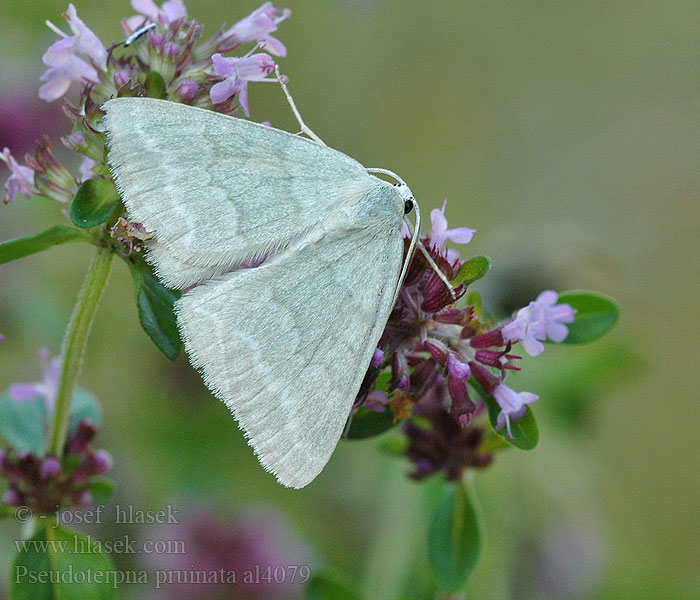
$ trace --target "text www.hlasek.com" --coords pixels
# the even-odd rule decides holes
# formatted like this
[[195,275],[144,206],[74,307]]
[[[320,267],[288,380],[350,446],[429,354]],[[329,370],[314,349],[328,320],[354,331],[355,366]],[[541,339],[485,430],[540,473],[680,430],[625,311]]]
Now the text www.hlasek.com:
[[14,540],[17,553],[26,553],[30,552],[42,554],[48,552],[55,554],[91,554],[95,553],[118,554],[186,554],[185,540],[145,540],[139,543],[128,535],[118,540],[97,540],[89,536],[73,536],[73,540],[48,540],[44,539]]

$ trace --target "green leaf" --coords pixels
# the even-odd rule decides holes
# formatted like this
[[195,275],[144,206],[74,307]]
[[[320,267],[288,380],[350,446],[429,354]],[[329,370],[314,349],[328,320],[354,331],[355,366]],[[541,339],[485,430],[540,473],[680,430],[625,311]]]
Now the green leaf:
[[96,476],[90,479],[89,490],[93,498],[95,504],[99,505],[107,503],[112,497],[115,491],[115,486],[114,481],[108,478]]
[[32,452],[39,455],[44,454],[45,440],[45,425],[46,413],[45,402],[42,397],[30,400],[15,401],[7,394],[3,394],[0,398],[0,434],[8,443],[21,452]]
[[81,388],[75,389],[71,404],[69,428],[69,432],[74,433],[77,427],[81,420],[89,420],[94,426],[99,426],[101,421],[101,409],[95,396],[91,393]]
[[463,483],[459,482],[454,486],[449,486],[433,518],[428,535],[428,558],[435,577],[440,587],[448,593],[455,593],[464,586],[477,564],[481,552],[482,542],[482,528],[478,512]]
[[114,600],[117,596],[117,590],[113,584],[115,571],[110,558],[101,552],[98,543],[82,534],[59,526],[50,525],[41,529],[28,540],[19,541],[19,550],[15,556],[10,577],[9,600]]
[[352,418],[351,425],[347,437],[349,439],[364,439],[382,434],[394,426],[394,417],[393,412],[390,407],[386,407],[385,411],[380,413],[368,410],[364,408],[359,408],[357,412]]
[[537,446],[539,439],[539,433],[536,421],[534,415],[529,406],[526,409],[526,413],[521,419],[516,422],[511,421],[511,432],[514,438],[507,437],[506,428],[496,429],[498,415],[501,410],[496,400],[491,396],[485,393],[484,389],[472,378],[469,382],[479,394],[482,398],[487,406],[489,421],[494,432],[509,444],[523,450],[532,450]]
[[[9,600],[56,600],[53,584],[47,583],[41,583],[37,581],[40,574],[49,574],[53,570],[48,551],[48,547],[41,551],[39,544],[47,544],[46,531],[44,527],[27,540],[17,542],[20,546],[14,558],[9,579]],[[40,575],[45,578],[49,575]]]
[[566,303],[577,310],[574,323],[567,324],[569,333],[563,343],[568,344],[587,343],[598,339],[607,333],[617,321],[619,316],[619,307],[613,299],[598,293],[587,291],[571,291],[560,294],[558,303]]
[[143,329],[159,349],[168,359],[173,360],[177,357],[182,347],[173,307],[174,303],[180,296],[180,292],[169,289],[162,285],[146,267],[141,268],[129,263],[131,273],[133,279],[139,319]]
[[326,567],[314,571],[306,586],[305,600],[363,600],[363,595],[349,579],[344,575],[333,569]]
[[90,241],[86,234],[82,231],[73,227],[65,225],[57,225],[37,234],[31,235],[0,243],[0,264],[4,264],[22,257],[33,254],[63,243],[78,241]]
[[463,263],[458,274],[452,283],[454,287],[462,283],[468,285],[477,280],[482,278],[490,270],[492,260],[486,256],[477,256]]
[[121,200],[117,189],[113,182],[108,179],[96,178],[83,181],[70,204],[69,213],[70,219],[79,228],[90,228],[105,223]]
[[150,70],[146,75],[145,86],[148,96],[153,98],[166,99],[166,84],[161,74],[154,70]]

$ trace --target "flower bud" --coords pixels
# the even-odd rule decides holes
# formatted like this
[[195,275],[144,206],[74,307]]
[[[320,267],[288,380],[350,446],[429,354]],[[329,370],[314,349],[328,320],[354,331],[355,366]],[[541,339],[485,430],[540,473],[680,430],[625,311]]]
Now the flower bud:
[[107,451],[103,450],[99,450],[94,453],[94,462],[95,470],[96,474],[102,475],[108,473],[112,469],[113,465],[113,458]]
[[426,351],[428,351],[439,363],[444,365],[448,357],[449,349],[444,343],[436,339],[432,339],[432,338],[425,341],[423,345]]
[[88,447],[91,441],[93,440],[97,433],[97,429],[89,420],[84,420],[79,423],[78,428],[73,438],[69,442],[69,452],[72,454],[82,454]]
[[470,345],[475,348],[479,348],[500,347],[505,345],[500,329],[496,329],[491,331],[477,335],[471,338]]
[[482,365],[474,361],[470,361],[469,365],[471,369],[472,376],[481,384],[487,394],[491,395],[496,388],[501,382],[499,378],[491,373]]
[[377,367],[381,365],[384,358],[384,353],[380,348],[376,348],[372,357],[370,365],[374,367]]
[[131,80],[130,73],[126,70],[118,70],[114,75],[114,83],[116,88],[119,89],[129,84]]
[[93,497],[90,491],[86,489],[80,492],[76,498],[76,504],[82,507],[90,506],[93,502]]
[[190,103],[194,98],[199,90],[198,84],[190,79],[188,79],[179,84],[176,90],[176,93],[181,102],[186,103]]
[[60,462],[54,457],[46,457],[42,462],[40,469],[40,476],[42,480],[52,479],[58,476],[62,473],[62,467]]
[[468,364],[462,361],[462,357],[454,352],[450,352],[447,358],[446,365],[448,373],[451,378],[456,378],[460,380],[465,380],[469,378],[470,374],[470,369]]

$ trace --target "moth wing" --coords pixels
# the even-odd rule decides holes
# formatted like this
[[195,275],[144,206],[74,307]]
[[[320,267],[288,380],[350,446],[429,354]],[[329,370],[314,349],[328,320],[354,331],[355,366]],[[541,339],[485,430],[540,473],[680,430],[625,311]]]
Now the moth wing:
[[341,225],[322,227],[260,267],[232,272],[201,284],[186,292],[176,305],[179,326],[192,364],[199,368],[208,387],[230,408],[263,466],[284,485],[299,488],[312,481],[328,461],[338,441],[392,307],[391,303],[398,280],[404,248],[400,231],[402,205],[392,188],[380,192],[390,200],[392,214],[382,218],[372,215],[363,216],[367,226]]
[[147,248],[161,247],[148,255],[161,278],[169,285],[181,288],[234,268],[246,260],[260,259],[302,237],[337,207],[348,186],[359,181],[365,185],[369,176],[361,165],[346,155],[300,136],[200,108],[151,98],[118,98],[105,103],[110,165],[130,217],[155,233],[155,240],[146,244]]

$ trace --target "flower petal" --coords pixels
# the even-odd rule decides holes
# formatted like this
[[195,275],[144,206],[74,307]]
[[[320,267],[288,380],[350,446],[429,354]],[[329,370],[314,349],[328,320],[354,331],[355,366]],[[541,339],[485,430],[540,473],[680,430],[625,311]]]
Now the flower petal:
[[16,401],[23,401],[32,400],[44,397],[44,390],[39,384],[31,383],[18,383],[9,385],[8,393],[11,398]]
[[223,76],[227,76],[236,73],[236,69],[235,64],[236,59],[232,58],[223,57],[220,53],[217,53],[212,56],[212,63],[216,74]]
[[213,85],[210,91],[210,98],[215,105],[223,102],[233,95],[236,91],[236,86],[234,80],[230,79],[226,79]]
[[51,45],[42,57],[42,61],[48,66],[53,67],[59,67],[66,63],[73,55],[76,50],[75,39],[72,37],[66,37],[58,40]]
[[439,249],[443,249],[446,239],[447,221],[442,211],[438,209],[433,209],[430,214],[431,222],[431,232],[430,239],[432,244]]
[[266,36],[263,41],[265,42],[264,49],[268,50],[272,54],[282,57],[286,57],[287,53],[287,50],[284,44],[278,39],[272,36]]
[[556,343],[560,343],[564,341],[568,335],[568,327],[562,323],[552,321],[546,324],[546,330],[547,338]]
[[545,290],[539,294],[535,302],[542,305],[549,306],[555,305],[558,299],[558,293],[552,290]]
[[526,352],[531,356],[537,356],[541,354],[545,349],[544,344],[533,337],[525,337],[521,342]]
[[469,243],[472,239],[473,235],[477,230],[465,227],[461,227],[446,231],[447,238],[455,243],[464,244]]

